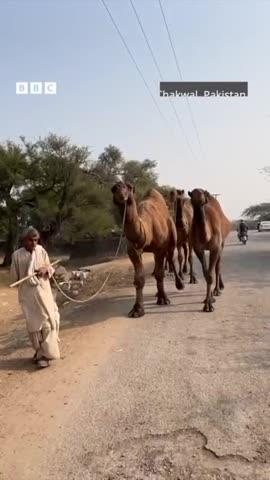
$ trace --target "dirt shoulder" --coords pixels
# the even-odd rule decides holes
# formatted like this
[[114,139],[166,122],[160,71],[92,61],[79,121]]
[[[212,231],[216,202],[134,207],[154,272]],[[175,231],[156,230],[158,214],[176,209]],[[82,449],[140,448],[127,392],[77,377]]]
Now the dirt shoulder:
[[[6,268],[0,271],[0,358],[17,355],[19,360],[24,354],[23,350],[27,349],[27,355],[29,343],[25,328],[25,324],[18,301],[17,288],[9,289],[9,272]],[[89,276],[81,289],[77,299],[87,299],[97,291],[103,283],[109,272],[112,273],[102,292],[106,293],[116,288],[127,285],[131,286],[133,282],[133,267],[127,257],[123,257],[113,261],[91,266],[91,272]],[[69,302],[62,298],[59,303],[61,307],[62,317],[64,317],[71,314],[74,308],[78,308],[78,304]],[[151,254],[144,255],[144,263],[146,272],[150,273],[152,268],[153,258]],[[89,302],[85,305],[89,306]]]
[[[61,346],[62,360],[41,372],[28,361],[32,353],[27,340],[0,357],[0,436],[2,443],[0,450],[0,480],[67,480],[133,480],[137,479],[162,480],[270,480],[269,399],[269,323],[270,295],[269,242],[256,237],[246,248],[233,241],[225,251],[224,262],[225,291],[217,301],[214,313],[208,314],[202,313],[202,301],[205,295],[205,284],[200,275],[198,285],[186,285],[185,291],[177,292],[171,278],[166,277],[166,289],[172,304],[160,307],[156,305],[154,280],[148,276],[145,289],[145,316],[137,319],[126,318],[134,299],[134,290],[129,263],[123,265],[125,286],[108,290],[90,304],[62,310]],[[22,332],[18,336],[21,342],[25,326],[21,322]]]
[[[99,286],[108,272],[113,272],[104,292],[90,304],[80,305],[69,304],[61,309],[61,360],[52,364],[49,370],[39,372],[31,362],[32,352],[27,335],[24,322],[17,299],[17,291],[8,287],[8,272],[2,272],[2,285],[0,289],[1,306],[0,313],[0,437],[6,446],[0,449],[0,480],[35,478],[31,472],[41,460],[42,454],[41,448],[55,437],[61,437],[61,430],[76,405],[70,405],[70,399],[75,403],[80,401],[81,388],[85,382],[84,377],[94,379],[99,363],[104,362],[108,355],[116,346],[127,326],[125,318],[110,323],[110,318],[116,315],[120,316],[122,306],[115,303],[106,302],[107,298],[114,298],[116,286],[133,285],[133,269],[128,258],[121,259],[91,267],[93,277],[95,281],[95,288]],[[147,255],[144,262],[147,271],[151,272],[152,264],[152,255]],[[85,285],[83,294],[88,296],[93,286]],[[14,462],[14,455],[19,457]]]

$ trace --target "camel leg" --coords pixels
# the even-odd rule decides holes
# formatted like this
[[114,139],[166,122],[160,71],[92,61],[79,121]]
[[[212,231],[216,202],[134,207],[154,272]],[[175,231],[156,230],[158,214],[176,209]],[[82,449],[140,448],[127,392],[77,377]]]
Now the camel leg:
[[197,284],[198,282],[195,274],[193,268],[193,249],[190,241],[189,244],[189,258],[190,274],[190,284]]
[[172,247],[169,246],[168,253],[168,260],[172,270],[174,274],[175,280],[175,285],[178,290],[181,290],[185,288],[185,285],[181,277],[177,272],[177,271],[174,258],[174,246]]
[[177,246],[178,255],[179,271],[179,277],[183,280],[184,280],[183,269],[183,262],[184,258],[182,252],[182,245],[180,244],[178,245]]
[[151,276],[154,276],[155,274],[155,256],[154,259],[154,268],[151,274]]
[[134,267],[134,285],[136,289],[136,300],[134,305],[128,315],[130,317],[136,318],[144,315],[143,292],[145,281],[145,275],[142,260],[142,252],[138,251],[134,249],[128,249],[128,255]]
[[167,271],[168,269],[168,264],[167,257],[165,257],[164,262],[164,271]]
[[[221,274],[221,267],[220,265],[219,280],[219,286],[220,290],[223,290],[225,287]],[[224,241],[222,244],[222,251],[223,253],[224,245]],[[221,259],[220,262],[221,264]]]
[[205,253],[202,249],[202,251],[200,250],[194,249],[195,253],[201,264],[204,278],[207,280],[207,269]]
[[155,276],[157,284],[157,304],[159,305],[163,305],[170,304],[170,302],[165,292],[164,287],[164,254],[163,254],[158,253],[155,257]]
[[215,288],[213,292],[214,297],[215,296],[219,296],[221,295],[220,278],[222,281],[221,277],[220,272],[221,256],[219,256],[218,260],[217,260],[215,269],[216,277],[216,283]]
[[225,286],[220,272],[219,277],[219,284],[220,290],[222,290],[226,287]]
[[214,310],[213,303],[213,295],[212,291],[213,277],[214,272],[217,263],[220,258],[220,254],[221,254],[220,250],[211,250],[210,253],[209,266],[207,274],[207,293],[205,303],[203,310],[205,312],[213,312]]
[[[166,275],[166,270],[168,270],[169,266],[167,256],[164,259],[164,278]],[[155,267],[153,271],[152,276],[156,278],[155,272],[156,266],[156,256],[155,258]],[[158,297],[158,290],[155,296],[156,297]]]
[[166,253],[165,262],[165,271],[168,271],[168,273],[173,273],[172,267],[171,266],[168,260],[168,257]]
[[184,242],[183,246],[184,254],[184,260],[183,273],[186,274],[188,273],[188,266],[189,250],[187,242]]
[[177,246],[178,248],[177,241],[177,234],[176,229],[174,223],[172,219],[170,219],[171,226],[170,224],[171,235],[169,241],[167,253],[167,257],[169,265],[171,268],[173,272],[175,280],[175,285],[178,290],[184,289],[185,285],[179,274],[177,272],[176,264],[174,255],[175,249]]
[[[206,262],[205,251],[202,250],[202,251],[195,249],[194,248],[195,253],[201,264],[204,278],[207,283],[208,273],[207,266]],[[207,297],[206,297],[203,302],[205,304],[207,300]],[[215,303],[215,299],[213,297],[212,302]]]

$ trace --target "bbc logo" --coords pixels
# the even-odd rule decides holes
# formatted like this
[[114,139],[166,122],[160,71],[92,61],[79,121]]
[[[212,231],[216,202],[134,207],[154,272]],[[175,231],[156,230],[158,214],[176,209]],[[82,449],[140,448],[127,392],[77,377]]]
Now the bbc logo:
[[56,82],[16,82],[16,94],[19,95],[29,95],[27,94],[36,95],[43,95],[41,94],[50,95],[55,95],[57,92],[57,86]]

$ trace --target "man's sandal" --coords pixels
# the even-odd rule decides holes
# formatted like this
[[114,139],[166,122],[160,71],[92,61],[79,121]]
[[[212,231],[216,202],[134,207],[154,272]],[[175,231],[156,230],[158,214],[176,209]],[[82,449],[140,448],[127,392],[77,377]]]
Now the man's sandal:
[[40,368],[44,368],[49,367],[49,362],[45,357],[41,357],[41,358],[36,361],[38,362],[36,362],[38,367]]

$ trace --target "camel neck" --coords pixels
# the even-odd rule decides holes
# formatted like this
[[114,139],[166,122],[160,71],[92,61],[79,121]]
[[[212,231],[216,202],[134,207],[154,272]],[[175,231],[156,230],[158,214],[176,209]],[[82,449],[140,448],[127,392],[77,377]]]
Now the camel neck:
[[208,241],[207,240],[206,221],[205,206],[195,206],[193,207],[194,213],[193,222],[199,229],[200,238],[202,242]]
[[179,198],[177,198],[176,205],[176,215],[175,217],[176,225],[181,227],[183,223],[183,206],[182,204],[183,200]]
[[144,245],[145,241],[145,237],[143,229],[143,225],[138,213],[136,202],[134,197],[128,199],[127,206],[125,224],[125,232],[127,239],[139,248]]

